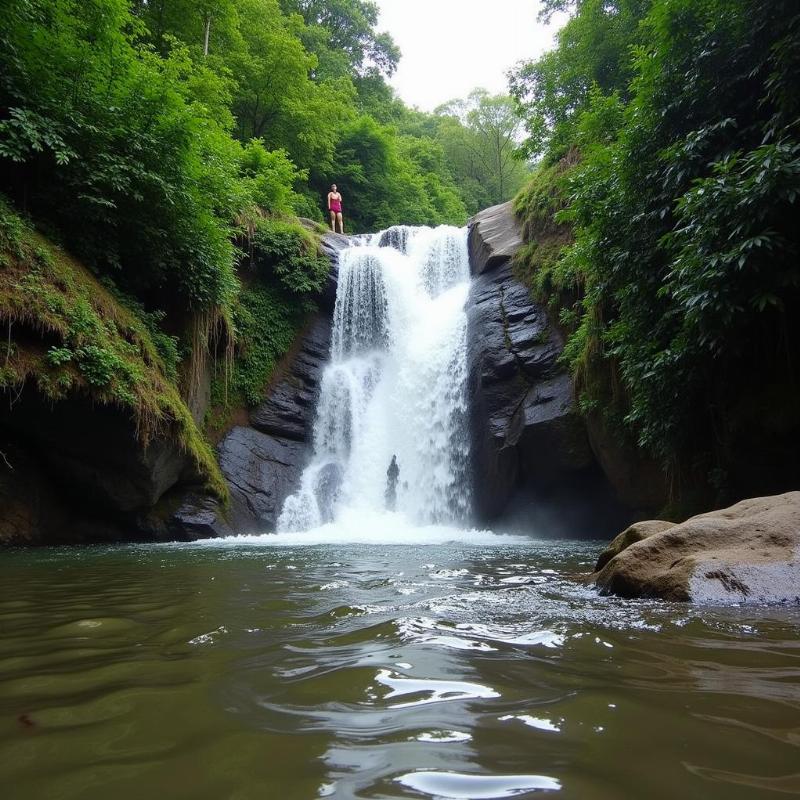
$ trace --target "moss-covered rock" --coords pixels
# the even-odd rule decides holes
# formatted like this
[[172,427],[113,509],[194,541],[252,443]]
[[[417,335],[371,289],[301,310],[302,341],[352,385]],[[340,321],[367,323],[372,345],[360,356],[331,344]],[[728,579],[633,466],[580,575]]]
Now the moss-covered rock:
[[[5,398],[0,419],[0,438],[24,449],[36,463],[34,474],[62,497],[73,513],[81,505],[90,513],[124,514],[154,504],[167,489],[181,481],[199,483],[225,503],[228,493],[212,449],[199,430],[177,386],[177,347],[174,339],[159,330],[156,319],[116,291],[111,283],[102,283],[78,261],[43,237],[3,203],[0,207],[0,328],[3,344],[0,354],[0,393]],[[47,531],[33,525],[5,539],[48,538]],[[13,465],[0,462],[0,481],[11,485]]]

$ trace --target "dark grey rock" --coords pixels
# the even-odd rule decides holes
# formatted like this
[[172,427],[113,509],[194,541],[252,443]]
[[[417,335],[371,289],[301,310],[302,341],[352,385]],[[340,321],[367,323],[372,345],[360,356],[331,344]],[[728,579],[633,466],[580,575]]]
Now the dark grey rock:
[[330,316],[319,314],[314,317],[299,343],[296,355],[291,357],[280,378],[269,391],[266,400],[250,413],[250,424],[260,432],[300,441],[308,441],[311,437],[316,401],[318,396],[322,370],[329,357],[331,330]]
[[576,411],[572,381],[569,375],[561,372],[549,378],[535,381],[532,385],[510,423],[507,435],[508,443],[518,447],[523,481],[540,488],[554,483],[566,473],[575,472],[589,468],[594,463],[582,416]]
[[[532,300],[529,291],[514,277],[508,252],[513,248],[517,229],[505,237],[499,227],[503,219],[510,225],[509,216],[489,209],[490,234],[481,230],[481,241],[494,243],[478,250],[481,262],[473,267],[475,277],[467,305],[468,329],[469,405],[472,453],[474,510],[480,521],[488,521],[504,515],[512,505],[520,507],[519,493],[553,494],[552,487],[558,485],[579,487],[586,492],[587,481],[595,480],[592,455],[582,418],[576,410],[572,380],[557,361],[563,349],[563,337],[550,322],[544,308]],[[557,503],[565,502],[561,492]]]
[[469,221],[469,249],[471,269],[474,275],[479,275],[494,269],[510,260],[523,243],[521,228],[514,214],[511,201],[491,207],[480,212]]
[[329,259],[331,263],[331,268],[320,302],[323,309],[331,315],[334,309],[338,286],[339,256],[342,250],[350,246],[351,242],[350,237],[341,234],[329,232],[323,235],[321,239],[321,250]]
[[63,530],[67,526],[70,515],[61,502],[35,456],[25,447],[8,442],[5,438],[0,438],[0,533],[0,545],[21,545],[38,544],[53,539],[54,532]]
[[167,526],[172,538],[177,538],[183,540],[192,540],[232,535],[234,532],[229,525],[217,499],[206,495],[190,493],[181,503],[168,520]]
[[296,489],[308,456],[308,449],[305,443],[265,434],[251,428],[241,426],[232,429],[219,445],[218,452],[221,469],[229,485],[232,501],[226,520],[235,533],[263,533],[273,531],[285,499]]
[[43,468],[56,485],[63,487],[75,504],[105,509],[113,513],[136,511],[154,506],[166,491],[180,481],[192,482],[198,478],[191,456],[183,450],[174,434],[167,430],[143,446],[136,436],[135,424],[129,414],[115,407],[93,404],[85,397],[76,395],[50,403],[31,386],[26,388],[12,407],[0,403],[0,427],[5,427],[39,456]]
[[403,253],[407,253],[409,239],[409,235],[411,228],[408,226],[400,225],[398,226],[393,226],[383,231],[378,241],[378,247],[387,247],[395,249]]

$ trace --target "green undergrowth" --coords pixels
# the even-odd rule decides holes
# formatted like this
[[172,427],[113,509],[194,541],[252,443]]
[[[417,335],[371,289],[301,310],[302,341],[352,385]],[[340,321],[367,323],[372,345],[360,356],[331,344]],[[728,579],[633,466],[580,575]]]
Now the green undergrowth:
[[577,154],[572,151],[553,165],[541,165],[513,200],[513,207],[522,227],[524,243],[515,256],[513,264],[515,276],[530,289],[533,297],[539,302],[546,304],[568,330],[574,313],[573,308],[580,298],[582,291],[582,277],[569,258],[564,258],[574,240],[571,228],[565,217],[567,205],[567,187],[570,174],[577,161]]
[[102,283],[81,264],[35,231],[0,198],[0,327],[2,343],[0,350],[0,391],[15,392],[28,382],[34,384],[42,396],[55,401],[79,392],[97,402],[130,411],[135,422],[137,438],[144,445],[158,435],[174,435],[186,452],[190,453],[207,485],[222,501],[228,498],[227,488],[211,448],[195,424],[177,388],[178,340],[157,330],[159,316],[147,313],[110,286]]
[[576,148],[554,163],[543,162],[513,200],[513,209],[522,227],[523,244],[517,252],[512,263],[515,277],[529,289],[533,298],[547,308],[553,321],[565,336],[565,345],[559,361],[570,371],[576,386],[578,407],[584,416],[599,417],[605,427],[612,431],[616,439],[633,449],[638,446],[624,422],[627,401],[625,389],[615,360],[607,358],[602,340],[604,324],[602,306],[586,296],[587,277],[583,267],[584,259],[581,242],[575,239],[569,207],[570,182],[579,166],[580,158]]
[[281,360],[290,350],[310,315],[316,308],[315,299],[323,288],[330,269],[330,262],[319,250],[319,236],[325,229],[308,230],[293,220],[262,218],[255,222],[246,241],[242,242],[242,250],[247,254],[240,264],[239,273],[242,287],[232,310],[232,319],[236,340],[234,356],[226,371],[217,369],[212,384],[211,408],[206,421],[211,436],[217,435],[227,427],[238,409],[253,407],[263,401],[268,386]]
[[234,321],[238,337],[237,352],[229,376],[226,399],[222,382],[216,380],[211,404],[234,406],[242,405],[254,406],[263,400],[265,390],[280,360],[289,350],[307,318],[307,312],[303,305],[292,302],[292,298],[276,286],[257,281],[248,286],[244,286],[234,311]]

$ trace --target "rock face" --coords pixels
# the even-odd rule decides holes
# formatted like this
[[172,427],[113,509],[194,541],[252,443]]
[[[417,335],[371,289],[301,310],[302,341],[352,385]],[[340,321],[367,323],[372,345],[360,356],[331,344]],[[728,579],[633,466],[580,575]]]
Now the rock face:
[[350,238],[344,235],[330,232],[323,236],[321,242],[322,252],[331,260],[331,270],[321,298],[321,307],[329,314],[333,314],[338,284],[338,261],[340,252],[350,245]]
[[470,221],[469,245],[471,265],[473,274],[478,275],[491,270],[509,261],[523,243],[521,228],[513,212],[511,201],[483,210]]
[[303,442],[267,435],[248,427],[235,427],[219,445],[220,466],[228,481],[231,494],[231,504],[227,517],[227,521],[234,533],[261,533],[273,531],[285,499],[297,487],[301,473],[307,459],[307,445]]
[[640,523],[619,535],[600,557],[593,580],[602,591],[626,597],[656,597],[674,601],[755,603],[776,602],[800,603],[800,491],[785,494],[745,500],[729,508],[696,516],[679,525],[658,521]]
[[268,532],[274,530],[285,498],[297,488],[302,471],[309,458],[314,416],[322,370],[330,352],[331,318],[323,313],[314,318],[282,373],[269,391],[264,402],[250,413],[250,427],[237,427],[230,431],[219,445],[220,466],[231,490],[231,507],[227,522],[236,533]]
[[273,384],[264,402],[250,413],[250,425],[263,433],[300,441],[310,440],[314,410],[319,391],[322,368],[329,355],[331,335],[331,318],[324,314],[317,314],[311,322],[306,333],[300,339],[299,346],[280,376]]
[[[78,395],[55,403],[46,402],[32,386],[14,398],[14,404],[0,403],[0,544],[27,544],[121,540],[184,540],[273,530],[285,497],[295,489],[307,459],[321,372],[329,353],[332,309],[335,302],[338,254],[348,243],[348,237],[328,233],[321,242],[331,262],[330,280],[321,301],[323,311],[314,317],[279,370],[262,403],[249,414],[248,425],[237,426],[227,434],[218,447],[220,465],[231,492],[230,508],[222,509],[218,501],[204,493],[192,459],[168,431],[145,446],[139,443],[132,418],[113,407],[96,406]],[[196,420],[204,416],[208,392],[207,375],[190,405]]]
[[[596,521],[598,506],[619,525],[620,514],[595,464],[583,421],[576,408],[571,378],[557,362],[564,345],[562,337],[549,320],[544,308],[532,300],[529,291],[513,275],[511,259],[522,241],[509,203],[483,211],[470,221],[469,244],[470,262],[474,278],[467,306],[468,333],[469,401],[474,486],[473,497],[475,511],[480,521],[496,519],[514,507],[536,505],[540,510],[551,501],[562,511],[565,503],[575,509],[577,497],[591,498],[591,513]],[[584,525],[576,518],[568,524]]]
[[335,302],[338,271],[338,253],[350,243],[348,237],[329,233],[322,237],[323,250],[331,261],[331,273],[322,300],[323,311],[314,316],[275,376],[263,402],[248,414],[248,424],[235,427],[227,433],[218,446],[219,463],[231,494],[230,508],[223,512],[212,498],[193,495],[184,498],[177,510],[169,510],[166,527],[180,538],[273,532],[284,501],[298,486],[303,469],[309,460],[315,410],[323,368],[329,356],[332,325],[331,316]]
[[92,404],[87,398],[77,395],[52,403],[44,400],[34,387],[26,387],[11,408],[7,402],[0,405],[0,450],[8,456],[0,461],[0,543],[13,544],[136,538],[134,520],[141,512],[154,506],[170,488],[180,482],[190,484],[199,480],[193,461],[168,430],[145,446],[137,438],[134,424],[129,415],[113,407]]

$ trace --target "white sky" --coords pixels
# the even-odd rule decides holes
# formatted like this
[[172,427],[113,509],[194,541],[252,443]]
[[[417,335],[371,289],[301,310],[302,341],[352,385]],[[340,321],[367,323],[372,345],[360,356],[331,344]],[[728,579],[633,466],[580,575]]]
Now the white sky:
[[375,0],[381,11],[378,29],[388,31],[402,50],[400,66],[390,81],[404,101],[427,111],[451,99],[465,96],[474,88],[481,86],[495,93],[505,93],[507,89],[506,73],[518,60],[534,58],[554,45],[554,35],[562,18],[556,19],[547,27],[536,21],[539,0]]

